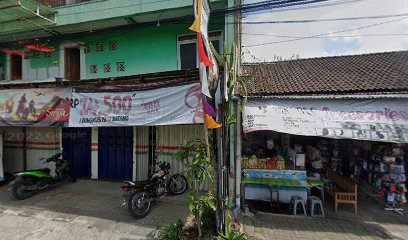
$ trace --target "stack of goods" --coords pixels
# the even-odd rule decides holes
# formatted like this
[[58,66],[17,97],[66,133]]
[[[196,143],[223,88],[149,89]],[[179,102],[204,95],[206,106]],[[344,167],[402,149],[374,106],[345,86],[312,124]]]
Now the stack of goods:
[[267,167],[267,159],[265,158],[261,159],[258,159],[256,169],[266,169]]
[[322,158],[326,166],[327,166],[332,170],[340,174],[341,175],[343,175],[343,161],[341,152],[340,148],[340,144],[339,141],[334,139],[330,143],[324,142],[320,142],[321,152]]
[[388,204],[393,205],[396,203],[400,203],[404,204],[407,203],[406,196],[407,191],[406,184],[406,177],[403,158],[404,158],[404,153],[401,147],[397,145],[392,148],[383,145],[379,145],[375,147],[375,148],[368,167],[372,173],[372,182],[380,191],[381,196],[383,196]]
[[256,169],[257,167],[257,159],[256,155],[252,155],[250,159],[249,160],[249,168],[252,169]]
[[256,155],[252,155],[250,159],[246,157],[245,156],[242,160],[242,168],[245,169],[267,169],[267,159],[257,159]]
[[277,159],[277,164],[276,169],[280,170],[284,170],[285,168],[285,160],[282,156],[278,156]]
[[243,157],[242,160],[242,169],[250,169],[249,160],[249,158],[245,157]]
[[279,170],[284,170],[285,168],[285,159],[281,156],[279,156],[271,158],[257,158],[256,155],[252,155],[251,158],[243,157],[242,160],[242,169],[258,169]]
[[343,164],[343,162],[340,149],[340,145],[338,141],[337,140],[333,140],[331,148],[332,152],[331,161],[331,166],[330,166],[332,170],[341,174],[342,174]]
[[323,139],[321,140],[320,140],[317,146],[317,147],[320,151],[320,157],[322,161],[324,166],[326,166],[328,165],[328,161],[331,157],[331,150],[330,152],[331,147],[330,147],[327,139]]
[[385,174],[384,164],[382,164],[382,153],[385,151],[384,146],[379,145],[374,148],[370,158],[370,162],[368,164],[368,170],[370,171],[369,176],[369,182],[371,182],[376,188],[381,189],[382,185],[382,176],[384,172]]
[[[371,150],[372,144],[371,142],[360,141],[356,141],[352,143],[352,147],[350,150],[349,157],[350,155],[349,169],[352,174],[350,177],[357,181],[362,179],[367,180],[371,183],[371,177],[369,167],[369,162],[370,156],[372,152]],[[381,161],[380,157],[379,158]]]
[[382,179],[382,193],[386,194],[387,199],[387,203],[391,204],[398,203],[407,203],[405,194],[407,191],[406,184],[405,186],[406,178],[405,171],[403,163],[403,153],[402,149],[398,148],[392,148],[392,156],[384,156],[383,161],[380,165],[380,170],[384,172]]
[[267,169],[272,170],[277,169],[277,161],[278,161],[277,157],[273,157],[275,158],[271,158],[267,159]]
[[256,157],[256,155],[252,155],[250,159],[246,157],[242,158],[242,169],[257,169],[258,167],[258,161]]

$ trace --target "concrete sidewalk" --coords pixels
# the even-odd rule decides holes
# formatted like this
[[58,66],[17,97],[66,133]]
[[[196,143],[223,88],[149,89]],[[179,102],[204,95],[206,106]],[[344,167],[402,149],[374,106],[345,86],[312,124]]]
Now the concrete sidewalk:
[[186,195],[174,196],[169,196],[160,200],[153,207],[149,215],[143,219],[137,220],[130,215],[126,207],[121,207],[122,201],[122,191],[119,182],[104,182],[88,180],[80,180],[76,183],[64,185],[36,195],[29,199],[22,201],[12,200],[6,186],[0,187],[0,227],[1,239],[118,239],[151,239],[155,231],[163,225],[175,222],[178,217],[186,221],[189,211],[183,205]]
[[358,222],[353,219],[349,219],[348,221],[337,219],[319,219],[307,217],[297,217],[286,215],[262,213],[258,213],[251,217],[245,217],[244,224],[244,231],[254,239],[259,239],[294,240],[313,240],[317,239],[324,240],[328,239],[333,240],[361,240],[384,239],[398,239],[393,237],[382,226],[376,223],[365,222],[367,223]]
[[269,205],[261,202],[250,202],[249,206],[252,212],[243,216],[244,231],[254,239],[261,240],[267,240],[271,239],[282,240],[313,240],[317,239],[322,240],[363,240],[386,239],[408,239],[408,215],[401,216],[393,212],[387,212],[383,210],[383,205],[378,204],[364,196],[359,196],[359,213],[355,216],[352,206],[344,205],[340,205],[338,213],[334,212],[332,199],[327,199],[325,206],[326,218],[315,218],[289,215],[285,213],[279,214],[273,213],[269,213]]

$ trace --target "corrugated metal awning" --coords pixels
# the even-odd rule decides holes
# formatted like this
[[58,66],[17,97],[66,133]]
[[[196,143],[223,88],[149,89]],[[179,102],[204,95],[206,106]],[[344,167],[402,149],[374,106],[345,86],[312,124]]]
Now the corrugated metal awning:
[[51,8],[45,6],[33,0],[0,0],[0,34],[4,34],[10,32],[20,31],[33,29],[44,28],[47,26],[56,24],[56,11]]

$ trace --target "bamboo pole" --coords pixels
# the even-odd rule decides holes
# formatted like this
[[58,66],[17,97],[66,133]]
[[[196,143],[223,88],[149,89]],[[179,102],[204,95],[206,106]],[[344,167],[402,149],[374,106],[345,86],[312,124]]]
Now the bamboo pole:
[[[206,112],[205,109],[204,104],[205,99],[200,98],[202,99],[202,105],[204,124],[203,128],[204,132],[204,140],[205,140],[207,156],[210,161],[212,160],[211,155],[209,139],[209,132],[207,126]],[[204,66],[203,68],[200,64],[199,72],[200,76],[200,89],[202,89],[202,83],[203,79],[201,79],[202,73],[202,71],[206,71],[206,67]],[[215,192],[215,188],[213,183],[211,180],[210,185],[210,189],[212,194],[216,193]]]

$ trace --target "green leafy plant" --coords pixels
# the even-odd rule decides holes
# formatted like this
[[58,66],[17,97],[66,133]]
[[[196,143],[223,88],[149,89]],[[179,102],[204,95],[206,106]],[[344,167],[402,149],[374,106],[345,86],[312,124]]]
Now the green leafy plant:
[[217,238],[219,240],[248,240],[249,238],[248,236],[238,231],[236,231],[232,228],[232,224],[229,222],[229,218],[227,216],[227,222],[225,226],[225,234],[221,233],[220,232]]
[[245,234],[241,233],[232,230],[229,232],[228,233],[226,229],[226,234],[219,235],[217,238],[219,240],[248,240],[249,238]]
[[188,233],[187,231],[183,229],[184,225],[184,223],[181,219],[177,219],[176,222],[177,223],[166,225],[160,230],[158,236],[154,239],[159,240],[183,240],[187,239],[188,235]]
[[[213,235],[216,235],[217,233],[217,226],[216,213],[215,204],[212,206],[204,206],[202,210],[202,217],[201,215],[202,226],[203,232]],[[215,202],[215,198],[214,200],[214,204]]]
[[215,205],[215,200],[212,194],[211,193],[207,193],[206,195],[201,196],[197,199],[194,194],[192,194],[188,197],[186,202],[189,208],[189,210],[193,215],[194,216],[198,216],[200,217],[195,219],[200,221],[200,225],[203,226],[204,224],[204,220],[208,220],[203,218],[206,211],[211,210],[215,214],[216,206]]
[[199,187],[204,181],[208,179],[213,180],[213,172],[211,167],[211,161],[208,157],[205,142],[200,139],[194,139],[189,141],[185,144],[180,146],[180,150],[173,155],[173,159],[180,161],[187,169],[187,173],[186,173],[189,183],[192,187],[193,191],[187,198],[186,203],[193,218],[193,219],[197,226],[200,239],[202,236],[202,217],[205,208],[209,207],[215,210],[215,202],[214,198],[210,193],[206,195],[200,196]]
[[172,157],[176,160],[180,162],[188,169],[186,173],[187,178],[190,184],[194,190],[199,191],[199,185],[207,179],[213,180],[213,171],[209,167],[211,162],[207,155],[206,149],[206,145],[204,141],[200,139],[194,139],[188,141],[184,144],[180,146],[180,150],[175,153]]

